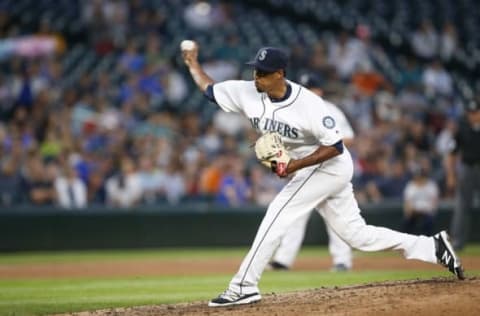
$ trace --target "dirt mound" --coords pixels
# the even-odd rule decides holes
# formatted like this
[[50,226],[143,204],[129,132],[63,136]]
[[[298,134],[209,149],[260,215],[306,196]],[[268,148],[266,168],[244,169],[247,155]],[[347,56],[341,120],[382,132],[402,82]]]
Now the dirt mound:
[[102,310],[93,312],[86,312],[70,314],[75,316],[132,315],[142,316],[147,315],[167,315],[171,316],[180,315],[247,315],[251,316],[262,315],[383,315],[413,315],[417,316],[426,315],[458,315],[467,316],[480,315],[480,278],[470,278],[463,281],[459,281],[453,278],[434,278],[436,279],[374,283],[359,286],[326,288],[322,288],[306,291],[277,294],[273,293],[264,295],[261,302],[250,305],[220,308],[210,308],[206,306],[206,302],[199,302],[170,305],[148,306]]

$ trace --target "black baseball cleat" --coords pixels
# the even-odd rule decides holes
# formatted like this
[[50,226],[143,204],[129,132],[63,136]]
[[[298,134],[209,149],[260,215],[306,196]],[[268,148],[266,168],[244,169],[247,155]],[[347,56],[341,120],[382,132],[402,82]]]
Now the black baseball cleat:
[[447,268],[451,272],[456,275],[458,279],[463,280],[465,279],[463,267],[462,266],[460,260],[456,255],[450,242],[446,231],[441,231],[441,232],[433,236],[435,242],[437,262]]
[[228,289],[216,298],[212,299],[208,304],[209,307],[216,307],[229,306],[234,305],[249,304],[257,302],[261,300],[261,296],[259,293],[243,294],[239,294]]

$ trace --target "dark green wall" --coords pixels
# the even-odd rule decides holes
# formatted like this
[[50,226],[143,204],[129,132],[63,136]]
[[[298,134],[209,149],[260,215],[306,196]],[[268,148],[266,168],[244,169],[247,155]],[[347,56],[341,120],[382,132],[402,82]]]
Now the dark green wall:
[[[49,250],[98,249],[129,248],[170,247],[227,246],[250,245],[263,216],[263,209],[249,208],[241,210],[222,209],[210,210],[186,207],[173,210],[172,208],[131,210],[130,211],[109,209],[72,212],[63,210],[12,210],[0,212],[0,251]],[[402,217],[401,209],[395,207],[369,208],[362,212],[369,224],[397,229],[401,229]],[[326,244],[325,228],[319,215],[314,213],[311,219],[305,240],[306,244]],[[435,226],[437,230],[448,228],[451,212],[446,208],[439,212]],[[471,222],[472,227],[477,227],[480,222],[480,212],[474,212]],[[480,232],[472,228],[471,240],[480,241]]]

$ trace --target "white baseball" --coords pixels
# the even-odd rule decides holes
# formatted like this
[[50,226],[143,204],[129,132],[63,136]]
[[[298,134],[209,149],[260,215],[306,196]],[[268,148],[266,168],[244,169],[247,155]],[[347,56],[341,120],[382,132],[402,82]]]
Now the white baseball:
[[182,51],[187,50],[193,50],[195,47],[195,42],[191,40],[184,40],[180,43],[180,47]]

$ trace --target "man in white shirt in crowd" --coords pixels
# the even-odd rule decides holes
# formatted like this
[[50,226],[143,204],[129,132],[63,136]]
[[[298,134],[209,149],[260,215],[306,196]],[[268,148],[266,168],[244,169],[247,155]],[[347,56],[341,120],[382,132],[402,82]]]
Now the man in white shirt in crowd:
[[87,189],[85,183],[79,178],[75,169],[70,166],[64,168],[63,175],[56,178],[54,184],[56,192],[57,202],[60,207],[68,209],[76,209],[85,208],[87,205]]
[[107,199],[111,205],[119,207],[129,207],[133,206],[139,202],[142,196],[142,189],[140,180],[135,170],[134,162],[128,158],[124,158],[121,163],[121,174],[109,178],[106,183]]
[[413,179],[408,182],[404,192],[404,218],[405,216],[404,231],[407,233],[414,233],[417,225],[420,224],[420,229],[419,233],[427,235],[431,235],[433,231],[433,222],[438,208],[439,192],[437,184],[428,177],[428,170],[424,167],[420,167],[414,171]]

